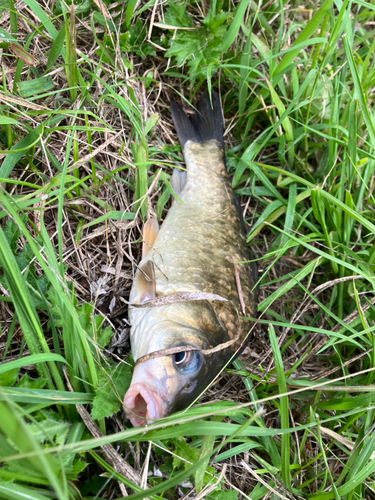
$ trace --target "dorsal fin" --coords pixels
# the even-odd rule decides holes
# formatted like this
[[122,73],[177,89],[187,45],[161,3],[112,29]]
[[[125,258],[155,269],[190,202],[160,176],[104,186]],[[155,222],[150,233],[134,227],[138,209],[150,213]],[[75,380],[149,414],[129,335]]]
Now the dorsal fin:
[[135,276],[135,281],[134,285],[136,293],[136,298],[134,299],[134,303],[141,304],[148,300],[153,300],[156,296],[156,285],[154,263],[150,260],[148,260],[140,267],[138,269]]
[[198,142],[205,142],[212,139],[217,140],[223,147],[223,117],[219,98],[215,92],[211,92],[212,102],[212,107],[210,97],[207,89],[202,95],[195,115],[193,121],[190,121],[179,104],[178,104],[170,97],[172,117],[183,150],[187,141]]
[[158,222],[156,218],[153,218],[146,221],[143,230],[142,258],[144,258],[152,248],[159,232],[159,226]]

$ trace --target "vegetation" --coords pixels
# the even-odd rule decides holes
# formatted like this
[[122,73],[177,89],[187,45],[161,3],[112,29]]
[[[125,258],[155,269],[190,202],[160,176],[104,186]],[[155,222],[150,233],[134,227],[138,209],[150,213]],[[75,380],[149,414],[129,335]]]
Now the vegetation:
[[[265,2],[254,0],[134,1],[85,0],[46,2],[34,0],[0,0],[0,42],[2,70],[0,109],[0,499],[34,499],[189,498],[216,500],[299,498],[355,500],[373,498],[375,493],[375,322],[375,119],[373,110],[375,83],[375,2],[361,0]],[[140,258],[142,224],[150,213],[164,220],[173,193],[169,181],[173,166],[182,160],[169,109],[168,93],[185,100],[186,110],[206,86],[219,94],[223,105],[228,164],[247,224],[247,237],[260,269],[259,319],[248,322],[253,334],[247,351],[227,369],[194,407],[147,427],[134,429],[124,419],[120,405],[131,378],[132,363],[128,342],[127,303],[134,265]]]

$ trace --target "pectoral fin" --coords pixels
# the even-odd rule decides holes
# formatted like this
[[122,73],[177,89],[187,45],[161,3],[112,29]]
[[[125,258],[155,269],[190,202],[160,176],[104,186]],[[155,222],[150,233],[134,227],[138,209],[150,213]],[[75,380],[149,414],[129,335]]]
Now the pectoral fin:
[[141,304],[148,300],[153,300],[156,296],[156,283],[155,276],[154,263],[150,260],[148,260],[139,268],[136,274],[134,288],[135,286],[136,296],[134,303]]
[[154,219],[150,219],[145,223],[143,231],[143,239],[142,254],[142,258],[144,258],[152,248],[157,236],[159,232],[159,225],[157,219],[153,218]]
[[186,184],[187,176],[187,172],[183,170],[179,170],[175,168],[172,175],[171,180],[171,184],[173,189],[177,196],[180,196]]

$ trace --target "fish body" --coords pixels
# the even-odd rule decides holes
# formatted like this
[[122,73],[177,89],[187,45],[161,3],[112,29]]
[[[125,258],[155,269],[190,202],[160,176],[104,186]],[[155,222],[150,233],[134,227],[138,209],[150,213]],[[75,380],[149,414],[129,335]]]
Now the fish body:
[[[183,150],[187,172],[175,171],[171,179],[180,201],[175,199],[159,231],[154,234],[136,273],[130,296],[130,304],[147,306],[147,300],[184,294],[215,294],[221,300],[185,300],[148,307],[130,307],[132,354],[136,364],[131,385],[125,397],[124,404],[126,414],[134,425],[141,425],[182,409],[190,405],[214,379],[241,347],[252,325],[239,319],[244,315],[255,317],[257,307],[256,270],[254,265],[239,263],[250,259],[239,212],[224,161],[222,114],[218,97],[214,93],[211,103],[207,92],[201,100],[195,120],[191,123],[180,107],[172,102],[172,114]],[[195,349],[148,359],[143,357],[161,350],[186,346],[186,349]],[[246,310],[241,312],[241,303],[246,305]],[[214,352],[202,354],[206,350]]]

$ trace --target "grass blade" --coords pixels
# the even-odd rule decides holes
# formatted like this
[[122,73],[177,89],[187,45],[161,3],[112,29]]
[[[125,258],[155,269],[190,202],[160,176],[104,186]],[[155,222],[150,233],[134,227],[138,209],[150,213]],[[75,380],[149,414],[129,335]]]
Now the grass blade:
[[303,43],[311,37],[315,32],[329,10],[333,4],[333,0],[326,0],[323,4],[318,10],[307,24],[293,44],[292,50],[285,55],[278,66],[276,66],[274,76],[283,73],[285,69],[289,66],[298,55],[300,49],[293,50],[293,46]]
[[247,8],[250,0],[241,0],[240,4],[238,5],[236,13],[232,22],[222,41],[221,46],[222,51],[225,52],[227,51],[234,41],[240,29]]
[[52,353],[45,353],[41,354],[38,354],[26,357],[15,361],[3,363],[0,367],[0,374],[4,373],[7,371],[19,368],[25,366],[35,364],[42,362],[56,361],[66,363],[65,359],[60,355]]
[[[279,393],[284,394],[287,392],[287,388],[283,365],[280,349],[278,343],[274,329],[272,325],[269,326],[269,336],[275,364]],[[289,434],[283,434],[281,438],[281,472],[286,487],[290,490],[292,489],[290,470],[290,439]],[[280,407],[279,411],[281,428],[284,429],[289,428],[289,413],[288,396],[280,397]]]
[[[70,15],[65,18],[65,45],[66,49],[65,58],[65,70],[68,82],[70,97],[72,102],[74,102],[76,98],[77,94],[78,74],[77,62],[76,45],[76,30],[74,8],[72,3],[70,11]],[[58,39],[58,36],[55,38]]]

